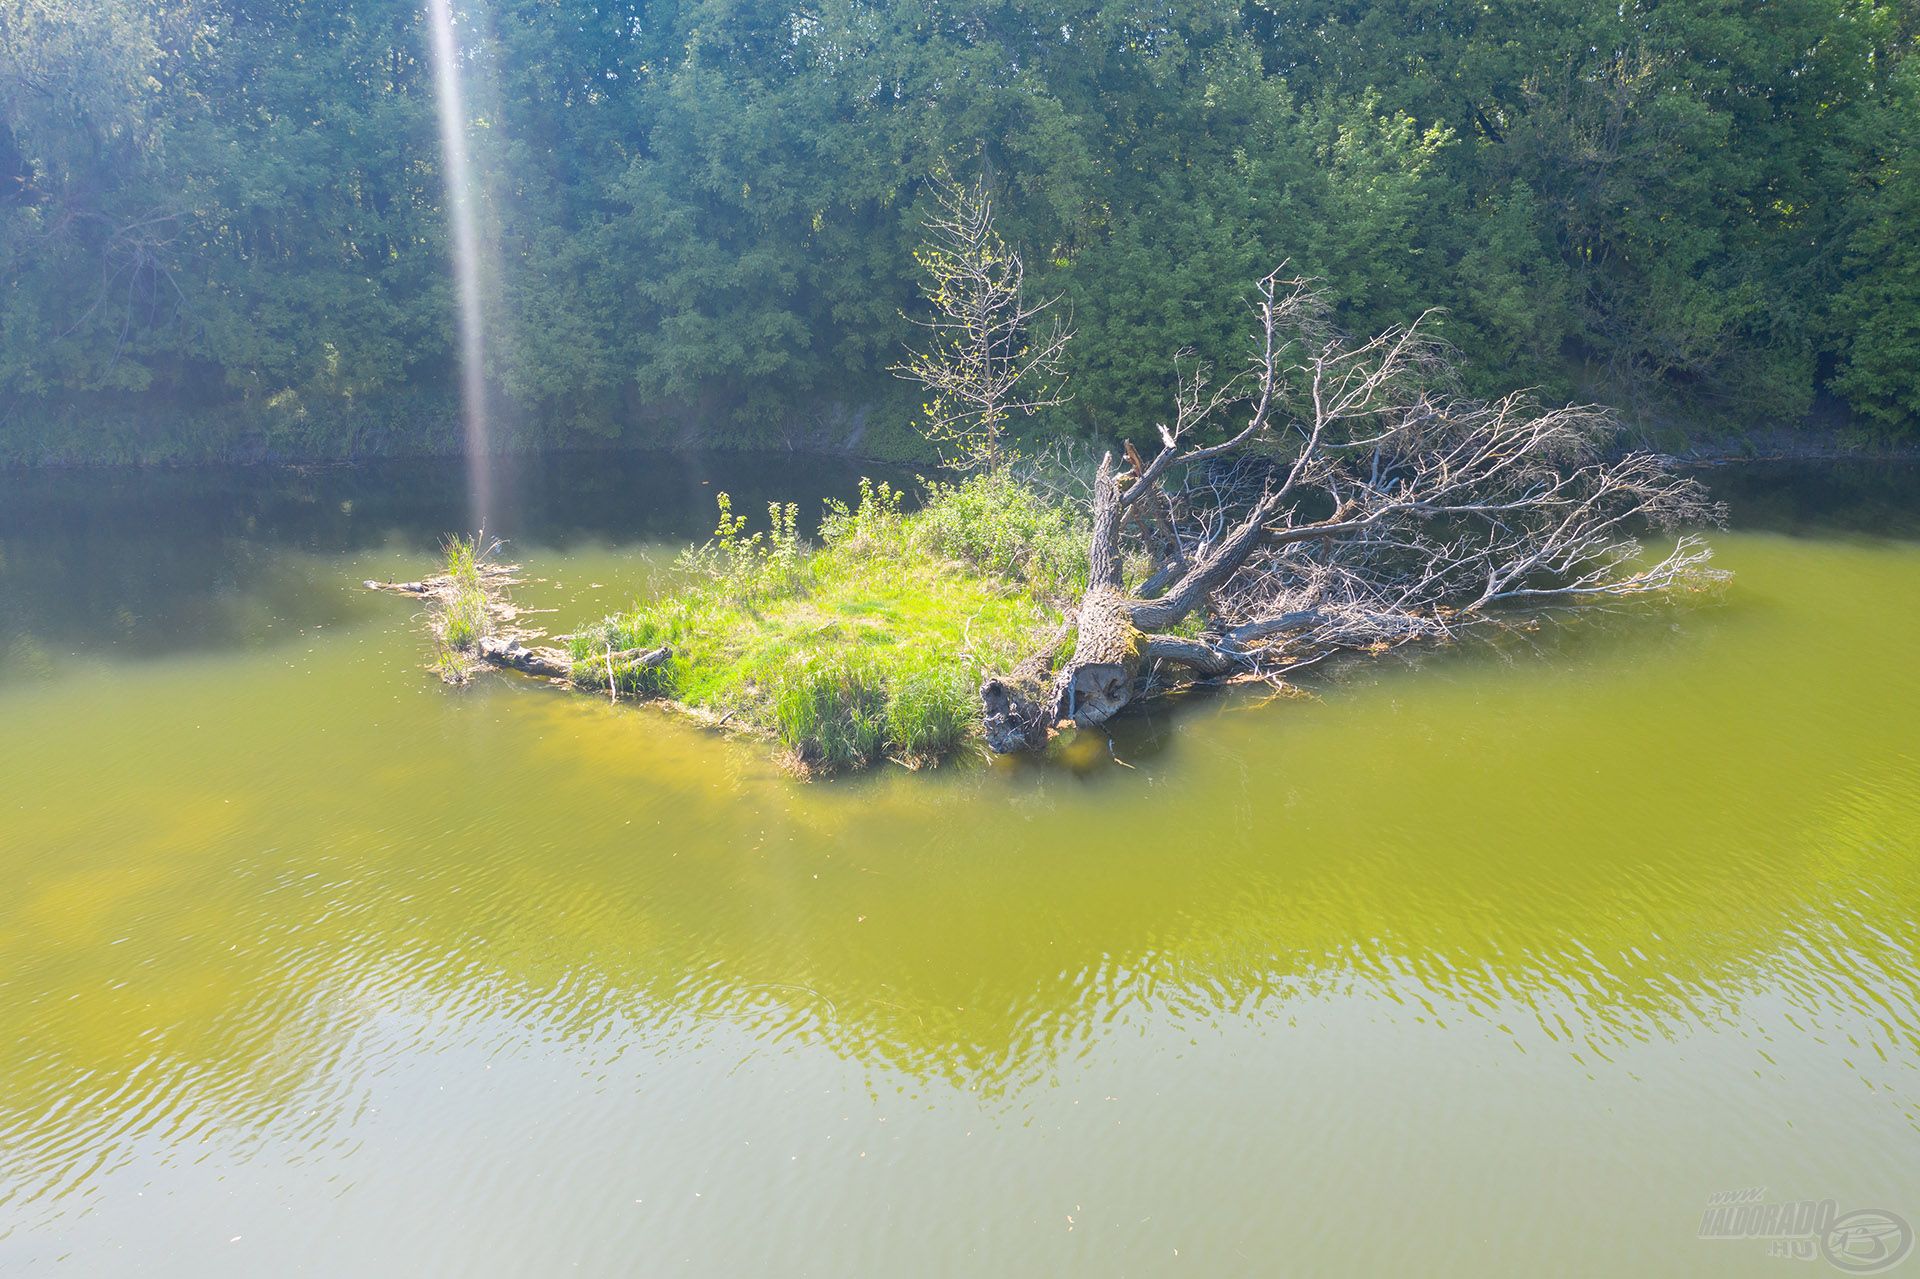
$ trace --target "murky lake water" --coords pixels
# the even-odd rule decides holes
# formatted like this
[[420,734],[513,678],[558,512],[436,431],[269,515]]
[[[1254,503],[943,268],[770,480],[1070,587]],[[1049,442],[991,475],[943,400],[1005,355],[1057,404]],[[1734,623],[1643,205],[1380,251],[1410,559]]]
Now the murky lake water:
[[[1771,1274],[1763,1243],[1698,1238],[1709,1196],[1739,1188],[1920,1216],[1920,478],[1912,469],[1759,468],[1716,475],[1741,527],[1717,540],[1736,583],[1719,607],[1650,610],[1346,673],[1303,701],[1215,695],[1121,725],[1115,743],[1067,743],[1054,758],[804,786],[782,777],[757,743],[723,740],[659,713],[492,678],[460,692],[434,684],[408,604],[359,589],[361,578],[418,576],[462,508],[458,465],[0,477],[0,1272],[147,1275],[902,1274]],[[560,630],[648,590],[679,538],[706,532],[716,486],[741,501],[851,491],[858,467],[650,459],[524,462],[506,524]]]

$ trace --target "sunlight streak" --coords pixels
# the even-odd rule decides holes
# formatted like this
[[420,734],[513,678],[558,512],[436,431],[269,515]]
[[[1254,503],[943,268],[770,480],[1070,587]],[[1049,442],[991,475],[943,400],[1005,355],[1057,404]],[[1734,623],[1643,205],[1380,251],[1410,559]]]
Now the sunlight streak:
[[487,525],[493,506],[490,427],[485,376],[486,343],[481,276],[481,252],[474,182],[467,141],[467,122],[450,0],[428,0],[438,115],[442,142],[460,330],[461,393],[469,504],[469,527],[477,529]]

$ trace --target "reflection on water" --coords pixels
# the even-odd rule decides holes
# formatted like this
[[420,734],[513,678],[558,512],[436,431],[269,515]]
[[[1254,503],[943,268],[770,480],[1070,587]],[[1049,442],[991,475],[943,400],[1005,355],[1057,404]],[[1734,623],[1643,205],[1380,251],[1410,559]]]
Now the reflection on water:
[[[126,657],[277,642],[288,628],[366,620],[391,613],[390,604],[363,596],[339,576],[339,555],[382,550],[430,554],[448,533],[464,528],[468,501],[462,460],[433,459],[358,465],[40,472],[0,475],[0,653],[30,654],[41,673],[60,655],[106,651]],[[740,456],[564,454],[518,461],[496,482],[494,530],[510,534],[512,550],[549,562],[552,552],[592,544],[665,546],[706,537],[715,525],[715,491],[731,490],[737,511],[757,519],[768,500],[791,498],[796,484],[815,497],[851,498],[863,473],[900,482],[907,477],[883,467],[834,459]],[[0,677],[25,673],[18,657]]]
[[[1741,1185],[1920,1214],[1920,758],[1911,727],[1920,685],[1904,635],[1920,620],[1920,545],[1900,537],[1820,536],[1804,478],[1739,475],[1772,527],[1722,539],[1737,586],[1717,608],[1654,608],[1346,674],[1307,701],[1214,695],[1123,724],[1115,745],[1063,742],[1054,759],[804,786],[778,776],[755,744],[720,740],[662,715],[497,680],[453,693],[421,677],[422,640],[401,606],[353,590],[360,577],[418,572],[441,512],[406,513],[385,476],[333,470],[261,485],[203,473],[35,481],[38,524],[7,501],[6,624],[56,652],[47,676],[0,684],[8,750],[0,797],[0,1268],[108,1273],[765,1273],[1036,1272],[1752,1273],[1761,1249],[1694,1238],[1706,1197]],[[527,592],[563,628],[648,587],[668,536],[704,528],[709,479],[760,499],[746,476],[702,474],[643,525],[598,470],[522,500],[520,529],[545,580]],[[145,606],[124,645],[90,638],[109,595],[38,593],[65,565],[191,584],[203,611]],[[118,516],[91,533],[60,520],[93,483],[117,487]]]

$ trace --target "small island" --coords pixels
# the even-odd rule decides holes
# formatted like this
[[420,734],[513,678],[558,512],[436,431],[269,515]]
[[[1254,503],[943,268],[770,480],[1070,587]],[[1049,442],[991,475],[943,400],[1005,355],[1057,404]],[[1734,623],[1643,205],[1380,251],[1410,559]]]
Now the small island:
[[[462,683],[477,666],[512,668],[579,690],[655,701],[710,723],[765,733],[802,774],[834,773],[888,760],[916,769],[978,742],[996,753],[1040,750],[1062,725],[1095,729],[1138,700],[1196,681],[1262,680],[1274,684],[1337,653],[1370,653],[1620,597],[1713,589],[1725,581],[1697,528],[1722,522],[1724,510],[1665,456],[1627,448],[1612,413],[1597,405],[1543,406],[1522,390],[1488,401],[1461,392],[1453,357],[1420,318],[1365,338],[1340,332],[1317,282],[1275,270],[1255,283],[1248,365],[1218,380],[1203,363],[1184,361],[1170,420],[1144,425],[1090,470],[1060,452],[1024,458],[1017,445],[1018,422],[1065,399],[1062,356],[1074,336],[1050,300],[1027,297],[1021,258],[996,232],[988,186],[944,183],[918,260],[926,273],[926,342],[895,369],[927,393],[919,428],[964,478],[927,481],[915,507],[893,485],[863,481],[857,503],[829,503],[815,544],[803,539],[796,505],[772,503],[759,530],[722,492],[714,537],[680,557],[681,588],[544,646],[506,597],[516,573],[482,537],[449,537],[446,572],[424,583],[369,583],[429,598],[441,676]],[[1647,531],[1670,536],[1652,553],[1638,539]]]

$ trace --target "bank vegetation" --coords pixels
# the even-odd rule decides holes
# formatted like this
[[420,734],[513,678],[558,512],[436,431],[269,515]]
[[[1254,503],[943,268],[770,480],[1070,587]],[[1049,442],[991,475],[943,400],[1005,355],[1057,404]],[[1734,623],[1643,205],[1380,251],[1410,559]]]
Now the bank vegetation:
[[[943,172],[993,175],[1008,239],[1026,247],[1034,298],[1060,296],[1081,334],[1067,361],[1076,392],[1048,413],[1049,429],[1102,443],[1149,426],[1174,391],[1170,353],[1188,347],[1219,370],[1239,367],[1247,287],[1279,262],[1318,280],[1341,328],[1371,335],[1431,308],[1469,389],[1484,398],[1535,385],[1549,402],[1599,398],[1672,448],[1682,433],[1853,429],[1911,440],[1920,407],[1920,10],[1909,0],[1642,0],[1473,5],[1008,0],[977,4],[492,0],[453,4],[483,261],[487,380],[503,441],[525,449],[637,442],[747,448],[811,440],[875,451],[912,446],[887,371],[917,337],[918,244]],[[0,464],[458,452],[459,348],[451,321],[449,207],[426,7],[415,0],[7,0],[0,4]]]

